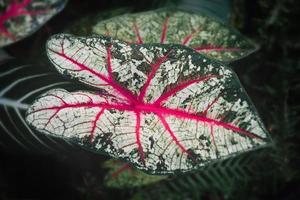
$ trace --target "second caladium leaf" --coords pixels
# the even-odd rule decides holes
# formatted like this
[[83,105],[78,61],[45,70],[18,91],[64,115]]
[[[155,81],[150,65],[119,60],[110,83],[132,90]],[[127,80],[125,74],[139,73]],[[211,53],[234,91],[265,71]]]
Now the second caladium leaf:
[[67,0],[4,0],[2,4],[0,4],[1,9],[0,12],[0,47],[13,43],[29,35],[34,32],[54,15],[62,10]]
[[157,10],[132,14],[127,14],[116,17],[100,22],[93,27],[93,32],[98,34],[107,35],[131,43],[143,44],[144,43],[159,43],[182,44],[190,47],[194,49],[198,52],[207,56],[221,61],[230,62],[245,56],[251,53],[257,49],[257,46],[251,41],[243,36],[235,30],[224,24],[211,16],[174,9],[163,9],[161,10]]
[[152,184],[168,178],[168,176],[156,175],[150,175],[143,172],[139,170],[133,168],[127,163],[117,160],[109,160],[104,163],[104,167],[109,169],[108,173],[105,178],[104,182],[107,187],[118,188],[126,188],[139,187]]
[[94,151],[106,153],[113,157],[124,159],[140,169],[155,174],[167,174],[176,171],[187,171],[198,168],[213,160],[225,158],[236,153],[252,149],[268,142],[267,134],[254,108],[232,70],[219,63],[210,60],[191,49],[180,45],[129,45],[123,42],[102,36],[85,38],[61,34],[52,37],[47,44],[47,52],[50,60],[61,74],[68,75],[95,89],[83,91],[67,91],[63,89],[53,89],[39,97],[27,111],[27,122],[43,133],[64,138]]

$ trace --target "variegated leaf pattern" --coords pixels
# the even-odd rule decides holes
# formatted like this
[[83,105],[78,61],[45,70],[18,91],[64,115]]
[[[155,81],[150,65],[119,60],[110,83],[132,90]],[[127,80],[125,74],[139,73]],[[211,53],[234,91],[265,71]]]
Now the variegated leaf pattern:
[[208,162],[219,159],[263,145],[268,141],[267,133],[256,112],[233,71],[227,67],[200,55],[191,49],[180,45],[129,45],[121,41],[102,36],[86,37],[77,37],[66,34],[60,34],[52,37],[47,44],[47,52],[50,60],[61,74],[68,75],[95,89],[71,92],[61,89],[54,89],[49,91],[36,100],[29,109],[26,118],[29,123],[41,132],[64,138],[97,152],[104,152],[115,158],[122,158],[142,170],[155,174],[165,174],[196,169]]
[[141,44],[146,43],[161,43],[180,44],[188,46],[200,53],[217,60],[226,62],[230,62],[245,56],[251,53],[257,49],[257,46],[251,41],[233,29],[211,16],[174,9],[164,9],[139,13],[133,14],[125,14],[100,22],[93,27],[93,33],[105,35],[131,43]]
[[45,23],[54,15],[62,10],[67,1],[68,0],[4,0],[1,5],[0,22],[0,47],[6,46],[19,40],[33,33]]
[[125,162],[119,160],[115,160],[111,159],[106,161],[105,160],[104,167],[109,169],[107,176],[105,178],[105,184],[107,187],[116,188],[126,188],[139,187],[155,183],[163,180],[168,178],[168,176],[156,175],[150,175],[143,172],[134,168],[129,164]]

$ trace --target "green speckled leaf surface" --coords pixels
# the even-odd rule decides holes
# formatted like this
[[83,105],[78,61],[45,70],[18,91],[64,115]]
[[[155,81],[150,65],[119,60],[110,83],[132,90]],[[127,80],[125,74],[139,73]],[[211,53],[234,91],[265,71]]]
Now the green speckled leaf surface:
[[28,36],[33,33],[38,29],[52,17],[63,9],[67,1],[68,0],[5,0],[0,2],[0,47],[8,45],[18,41]]
[[93,27],[92,31],[97,34],[108,35],[114,38],[122,40],[128,43],[142,44],[147,43],[178,44],[182,44],[192,48],[198,52],[211,58],[221,61],[230,62],[248,55],[257,49],[257,45],[232,28],[213,17],[205,14],[195,13],[174,9],[164,9],[160,10],[157,10],[132,14],[125,14],[103,21],[101,21]]

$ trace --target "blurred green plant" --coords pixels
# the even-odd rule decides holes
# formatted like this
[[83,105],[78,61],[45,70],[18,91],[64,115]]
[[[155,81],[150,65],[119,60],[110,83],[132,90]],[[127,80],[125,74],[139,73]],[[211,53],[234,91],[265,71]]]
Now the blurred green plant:
[[167,178],[168,176],[149,175],[141,171],[134,168],[127,163],[119,160],[115,160],[111,159],[104,162],[104,168],[110,169],[109,170],[105,178],[105,184],[107,187],[118,188],[128,188],[139,187],[156,183]]

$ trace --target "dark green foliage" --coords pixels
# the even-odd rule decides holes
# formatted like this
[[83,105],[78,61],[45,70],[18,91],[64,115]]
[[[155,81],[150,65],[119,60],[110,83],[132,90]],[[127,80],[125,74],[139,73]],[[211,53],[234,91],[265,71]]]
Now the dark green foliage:
[[164,184],[159,186],[159,190],[165,191],[157,193],[156,190],[149,189],[147,192],[153,193],[149,199],[156,199],[154,198],[163,199],[182,199],[186,198],[195,199],[203,198],[207,195],[212,196],[217,196],[226,198],[233,197],[235,191],[247,186],[247,183],[252,179],[257,178],[263,173],[260,171],[256,171],[257,167],[254,161],[256,161],[266,152],[262,151],[256,151],[255,154],[253,152],[248,153],[212,164],[202,169],[197,172],[183,175],[176,177],[170,177],[170,180]]
[[113,159],[105,161],[103,167],[109,170],[106,175],[105,180],[104,178],[105,184],[105,186],[109,188],[117,188],[122,189],[140,187],[147,185],[152,185],[160,181],[168,178],[168,176],[160,176],[150,175],[145,173],[140,170],[138,170],[126,163],[119,160],[114,160]]

